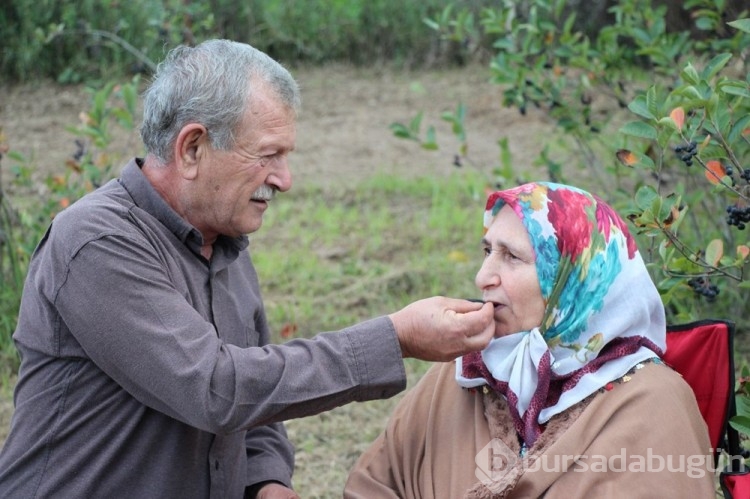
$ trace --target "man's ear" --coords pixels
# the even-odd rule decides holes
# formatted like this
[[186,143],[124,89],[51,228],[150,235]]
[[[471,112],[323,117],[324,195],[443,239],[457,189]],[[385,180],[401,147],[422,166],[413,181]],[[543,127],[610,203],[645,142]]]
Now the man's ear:
[[210,143],[207,130],[203,125],[195,123],[191,123],[182,128],[175,142],[175,163],[180,174],[185,180],[192,180],[198,175],[198,168],[201,162],[206,156]]

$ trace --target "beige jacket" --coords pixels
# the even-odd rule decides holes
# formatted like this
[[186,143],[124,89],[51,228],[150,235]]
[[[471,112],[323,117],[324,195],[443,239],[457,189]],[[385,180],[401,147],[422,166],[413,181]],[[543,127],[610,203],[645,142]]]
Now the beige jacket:
[[[690,388],[677,373],[664,365],[648,364],[551,420],[542,436],[523,458],[518,457],[519,446],[504,398],[460,388],[454,380],[455,363],[435,365],[397,406],[384,431],[354,465],[345,487],[344,498],[450,499],[463,497],[556,498],[715,498],[712,455],[707,430]],[[492,413],[493,429],[488,423],[486,412]],[[482,485],[478,477],[482,477],[491,488]],[[492,442],[491,433],[500,438]]]

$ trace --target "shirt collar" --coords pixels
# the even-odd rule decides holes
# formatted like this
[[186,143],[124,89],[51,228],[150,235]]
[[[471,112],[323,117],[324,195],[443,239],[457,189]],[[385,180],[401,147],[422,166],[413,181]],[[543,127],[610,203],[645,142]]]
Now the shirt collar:
[[[200,251],[203,244],[203,237],[199,230],[194,227],[172,209],[154,188],[143,173],[141,169],[143,162],[143,158],[134,158],[122,170],[119,181],[122,186],[130,195],[136,205],[157,219],[195,253],[200,255]],[[215,250],[219,247],[223,247],[230,251],[238,253],[247,248],[249,243],[247,236],[232,238],[220,235],[215,244]]]

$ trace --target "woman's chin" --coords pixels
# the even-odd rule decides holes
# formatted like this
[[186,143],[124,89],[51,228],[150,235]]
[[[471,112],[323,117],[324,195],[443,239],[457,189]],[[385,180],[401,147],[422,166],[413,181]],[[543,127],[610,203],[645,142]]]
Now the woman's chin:
[[494,338],[498,338],[510,335],[515,333],[513,331],[507,330],[509,329],[504,327],[502,328],[496,328]]
[[517,327],[509,327],[504,324],[500,324],[496,323],[495,333],[494,338],[498,338],[511,335],[524,331],[524,330]]

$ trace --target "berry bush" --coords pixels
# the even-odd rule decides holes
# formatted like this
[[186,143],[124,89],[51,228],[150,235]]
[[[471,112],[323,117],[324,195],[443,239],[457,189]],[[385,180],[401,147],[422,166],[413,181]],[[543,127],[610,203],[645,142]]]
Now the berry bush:
[[[619,0],[608,9],[612,23],[600,27],[595,37],[579,29],[580,22],[564,0],[532,0],[522,3],[506,1],[498,7],[473,11],[466,7],[446,9],[441,16],[425,21],[446,39],[463,40],[466,47],[492,47],[488,74],[500,86],[504,106],[517,108],[523,116],[531,107],[545,111],[557,126],[558,136],[544,138],[546,142],[536,164],[544,173],[534,173],[531,165],[514,165],[502,138],[499,165],[481,165],[492,188],[543,176],[553,181],[566,181],[603,194],[630,218],[672,323],[709,316],[726,317],[738,321],[740,331],[750,331],[750,317],[747,312],[749,282],[747,268],[750,242],[746,230],[750,199],[747,171],[750,167],[750,76],[747,72],[747,59],[750,54],[750,20],[746,11],[730,11],[740,18],[725,23],[731,3],[691,0],[682,5],[696,26],[678,31],[666,24],[667,6],[644,0]],[[460,103],[455,111],[442,114],[462,145],[451,157],[454,165],[471,164],[465,119],[468,111]],[[438,149],[434,126],[423,131],[421,114],[406,124],[394,123],[391,128],[397,137],[414,140],[427,149]]]

